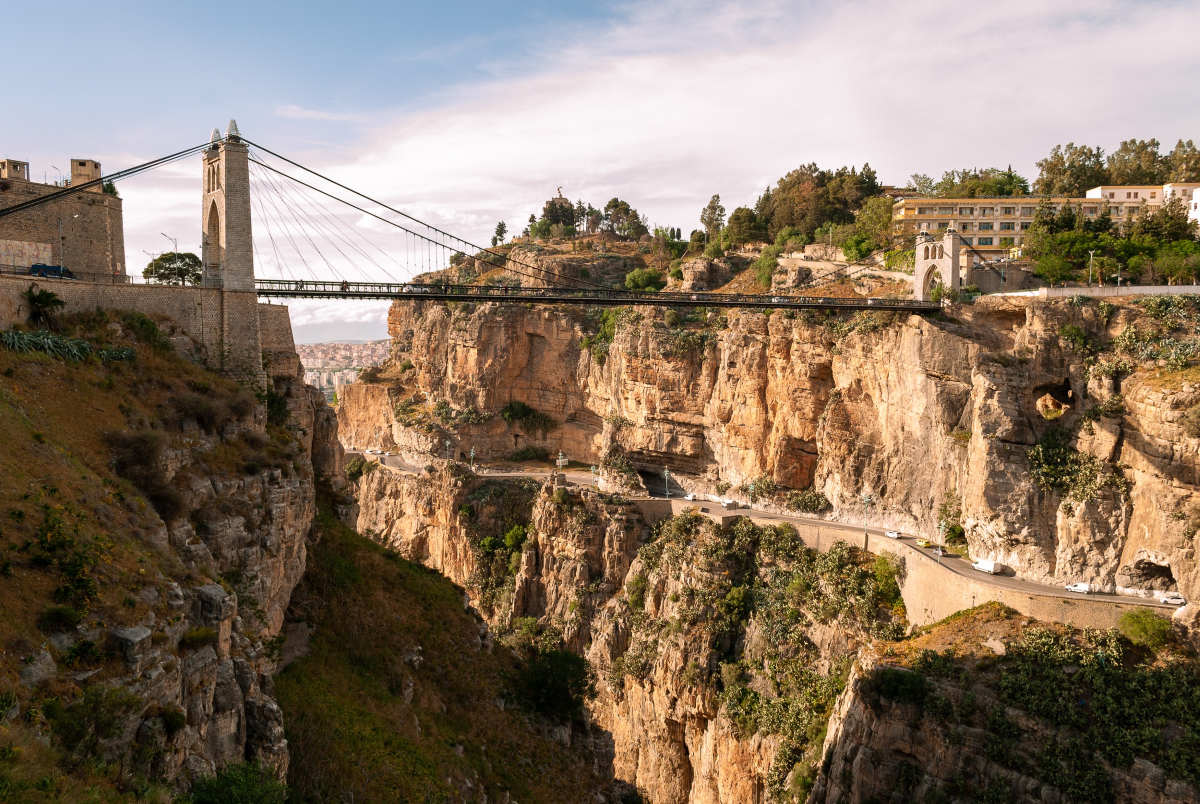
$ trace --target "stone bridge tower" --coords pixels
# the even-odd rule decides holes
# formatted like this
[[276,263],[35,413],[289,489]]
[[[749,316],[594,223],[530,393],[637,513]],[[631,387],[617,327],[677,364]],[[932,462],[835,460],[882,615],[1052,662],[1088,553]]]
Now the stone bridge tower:
[[202,250],[203,276],[200,300],[205,342],[210,366],[232,375],[251,379],[260,385],[265,381],[260,335],[258,303],[255,291],[248,156],[248,147],[240,137],[235,120],[231,120],[224,139],[214,128],[209,148],[202,155]]
[[961,236],[953,229],[947,229],[939,242],[927,233],[920,233],[915,242],[915,252],[913,284],[914,299],[922,301],[930,300],[934,287],[939,284],[957,290],[966,284],[971,284],[971,266],[966,266],[964,277],[961,261]]
[[210,146],[203,156],[202,259],[204,266],[203,286],[238,291],[254,291],[254,277],[248,156],[248,146],[241,140],[235,120],[231,120],[224,140],[214,128]]

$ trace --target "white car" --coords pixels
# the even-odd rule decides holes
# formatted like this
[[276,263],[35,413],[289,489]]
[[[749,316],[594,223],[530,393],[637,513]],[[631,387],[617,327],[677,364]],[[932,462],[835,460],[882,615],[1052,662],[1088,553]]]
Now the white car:
[[1070,584],[1065,587],[1066,591],[1084,594],[1092,594],[1092,589],[1089,583],[1075,583],[1074,584]]
[[685,495],[685,500],[689,501],[693,501],[696,499],[696,495],[693,493],[689,493]]
[[1170,592],[1163,595],[1161,599],[1161,602],[1169,605],[1182,606],[1186,604],[1185,598],[1177,592]]
[[886,531],[884,535],[890,539],[900,539],[902,534],[896,531]]

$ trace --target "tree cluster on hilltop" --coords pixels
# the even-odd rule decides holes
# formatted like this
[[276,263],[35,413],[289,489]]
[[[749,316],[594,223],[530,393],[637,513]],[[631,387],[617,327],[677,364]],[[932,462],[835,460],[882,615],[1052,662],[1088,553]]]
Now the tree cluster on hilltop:
[[1105,157],[1103,148],[1071,144],[1055,146],[1047,157],[1037,162],[1039,177],[1032,187],[1035,194],[1052,196],[1083,197],[1087,190],[1100,185],[1154,185],[1172,182],[1200,182],[1200,151],[1191,140],[1179,140],[1173,150],[1165,155],[1160,152],[1160,142],[1156,139],[1143,140],[1131,139],[1122,142],[1117,150]]

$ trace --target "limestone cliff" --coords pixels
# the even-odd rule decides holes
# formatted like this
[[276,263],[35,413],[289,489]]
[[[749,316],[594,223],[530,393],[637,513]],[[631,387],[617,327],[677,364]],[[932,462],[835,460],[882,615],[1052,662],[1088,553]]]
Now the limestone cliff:
[[[139,777],[181,787],[232,762],[257,760],[283,778],[289,761],[281,713],[272,696],[272,677],[285,610],[305,568],[306,538],[314,516],[314,476],[341,473],[342,457],[333,411],[293,372],[299,361],[276,361],[270,387],[258,396],[172,352],[160,326],[145,317],[96,314],[66,324],[111,357],[80,364],[0,351],[6,370],[3,390],[17,441],[6,450],[12,514],[5,538],[32,537],[8,565],[4,634],[6,675],[17,681],[14,711],[35,730],[48,728],[71,755],[120,763],[125,781]],[[81,743],[66,725],[81,717],[95,717],[100,744]]]
[[[389,316],[396,359],[380,383],[347,387],[339,414],[344,444],[443,455],[447,439],[454,457],[475,453],[494,460],[529,445],[595,464],[618,449],[636,468],[658,471],[666,464],[685,487],[699,491],[766,485],[780,491],[768,504],[786,504],[786,491],[814,487],[832,502],[836,516],[932,534],[948,509],[964,526],[971,556],[1002,561],[1023,578],[1054,583],[1082,581],[1144,594],[1176,588],[1191,598],[1200,593],[1193,518],[1198,441],[1183,418],[1200,400],[1186,361],[1197,349],[1191,335],[1196,313],[1187,299],[1165,313],[1157,301],[1116,305],[986,297],[938,318],[866,312],[844,319],[802,314],[708,311],[679,313],[652,308],[587,313],[574,309],[397,301]],[[553,421],[538,429],[497,415],[510,402],[522,402]],[[1052,464],[1036,483],[1029,450],[1040,443]]]

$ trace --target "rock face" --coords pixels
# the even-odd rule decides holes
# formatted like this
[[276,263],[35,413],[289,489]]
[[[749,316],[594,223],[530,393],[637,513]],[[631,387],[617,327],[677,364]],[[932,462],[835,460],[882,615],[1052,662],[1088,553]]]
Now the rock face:
[[[844,320],[747,312],[693,316],[681,323],[655,308],[618,315],[611,342],[579,311],[493,305],[448,307],[428,302],[396,302],[388,318],[398,359],[414,364],[397,386],[358,384],[348,387],[338,417],[344,444],[443,455],[446,439],[455,454],[496,458],[530,444],[595,464],[619,447],[635,468],[658,471],[666,464],[685,487],[704,492],[767,477],[783,490],[815,487],[833,503],[837,519],[860,522],[865,512],[875,523],[932,534],[942,505],[959,506],[972,557],[1001,561],[1023,578],[1057,584],[1082,580],[1108,590],[1179,591],[1189,598],[1200,595],[1191,509],[1197,490],[1200,442],[1182,429],[1183,412],[1200,402],[1200,386],[1158,378],[1151,364],[1124,357],[1102,375],[1088,369],[1085,349],[1059,333],[1078,331],[1092,344],[1113,340],[1129,327],[1149,324],[1139,309],[985,297],[973,306],[955,308],[952,320],[869,312]],[[1031,480],[1029,450],[1056,427],[1068,431],[1068,452],[1096,458],[1075,490],[1042,488]],[[414,393],[425,404],[444,401],[457,410],[473,408],[488,419],[478,424],[441,424],[415,432],[396,419],[392,407]],[[495,414],[512,401],[524,402],[558,423],[550,432],[530,431]],[[875,504],[866,513],[860,500],[868,492]]]
[[[178,497],[178,510],[169,527],[143,501],[122,497],[129,511],[143,514],[154,524],[144,537],[162,558],[168,575],[146,576],[146,584],[129,604],[147,613],[138,624],[103,629],[85,625],[49,638],[61,656],[83,643],[106,650],[115,658],[103,681],[137,696],[138,704],[120,738],[105,745],[111,756],[137,756],[139,774],[184,786],[233,762],[258,761],[286,779],[288,756],[282,713],[272,698],[275,652],[272,639],[279,634],[292,592],[305,570],[306,541],[315,512],[314,474],[344,475],[336,418],[321,394],[303,384],[296,361],[275,361],[275,403],[207,432],[184,422],[182,436],[171,440],[156,469]],[[20,675],[30,688],[67,674],[44,650]],[[98,513],[101,523],[114,523],[119,512],[101,502]],[[273,450],[275,468],[260,468],[255,458]],[[242,456],[216,470],[220,455]],[[72,674],[75,681],[85,682],[94,672]]]
[[[591,490],[562,490],[549,484],[523,500],[523,514],[503,503],[491,505],[526,523],[525,542],[497,561],[485,548],[489,502],[500,498],[497,484],[517,482],[480,478],[443,462],[432,473],[406,474],[379,468],[359,480],[359,530],[462,583],[496,632],[504,636],[520,618],[531,618],[560,634],[565,646],[586,656],[599,677],[599,695],[590,705],[592,733],[579,737],[593,745],[611,745],[605,772],[619,782],[637,787],[655,804],[678,804],[764,801],[783,736],[731,721],[720,688],[741,690],[742,701],[780,694],[783,675],[765,671],[770,655],[782,661],[764,634],[766,620],[752,620],[741,637],[734,635],[740,626],[711,613],[703,601],[726,598],[735,584],[748,584],[756,566],[759,530],[751,526],[732,535],[688,518],[688,534],[659,536],[662,553],[640,554],[651,532],[637,506],[621,498]],[[820,626],[786,637],[788,658],[827,672],[862,645],[863,626],[852,615],[841,630]],[[754,657],[742,666],[729,657],[736,644]],[[763,568],[775,584],[783,578]],[[739,669],[722,670],[724,660]],[[781,557],[763,563],[790,561]]]

